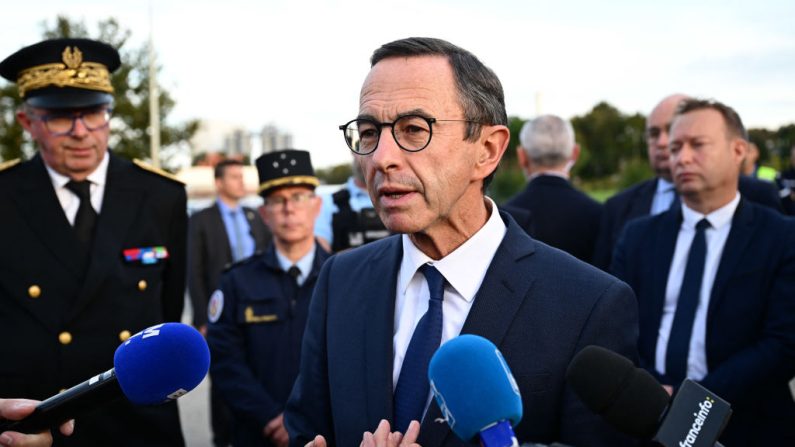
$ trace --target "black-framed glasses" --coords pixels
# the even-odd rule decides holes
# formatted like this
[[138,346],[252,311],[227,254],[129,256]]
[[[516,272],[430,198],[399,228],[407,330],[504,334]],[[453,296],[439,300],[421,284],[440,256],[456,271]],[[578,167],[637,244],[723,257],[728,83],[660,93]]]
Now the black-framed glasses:
[[75,112],[39,114],[33,114],[34,118],[43,122],[49,133],[54,136],[60,136],[67,135],[73,132],[77,120],[80,119],[87,130],[92,131],[103,128],[109,124],[112,111],[111,107],[99,107],[92,109],[86,110],[79,112]]
[[314,198],[315,194],[311,192],[306,192],[302,193],[295,193],[289,196],[272,196],[265,199],[265,206],[273,210],[283,210],[288,202],[294,206],[301,207],[305,206],[309,203],[310,199]]
[[355,154],[364,155],[372,153],[377,149],[383,127],[389,126],[393,137],[400,148],[409,152],[417,152],[426,148],[430,143],[433,132],[433,124],[437,122],[464,122],[471,123],[475,121],[460,119],[438,119],[420,115],[410,114],[401,116],[392,122],[380,122],[366,118],[358,118],[338,127],[342,130],[347,145]]

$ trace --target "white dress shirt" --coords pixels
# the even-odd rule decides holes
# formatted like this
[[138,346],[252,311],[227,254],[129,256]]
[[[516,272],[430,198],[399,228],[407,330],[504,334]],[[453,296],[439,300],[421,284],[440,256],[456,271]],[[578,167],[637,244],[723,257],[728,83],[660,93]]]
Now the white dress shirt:
[[673,201],[676,196],[675,186],[672,183],[658,177],[656,190],[652,202],[650,211],[650,215],[656,215],[666,211],[670,208]]
[[697,305],[690,343],[687,366],[687,378],[694,380],[702,380],[708,373],[705,343],[707,312],[713,285],[723,250],[731,228],[732,219],[740,200],[740,196],[738,192],[734,199],[726,205],[705,216],[682,204],[683,220],[679,231],[667,281],[663,311],[657,339],[655,366],[658,373],[664,375],[667,346],[676,310],[677,303],[686,267],[690,247],[695,235],[695,226],[702,218],[706,218],[711,226],[704,231],[707,249],[698,305]]
[[[48,166],[45,161],[45,166],[50,177],[57,197],[59,202],[70,224],[73,226],[80,203],[79,197],[65,186],[71,179],[57,172]],[[98,216],[100,213],[104,196],[104,191],[106,184],[109,155],[106,151],[102,160],[98,166],[87,178],[91,183],[90,188],[91,204]]]
[[[443,318],[442,343],[459,335],[489,266],[507,231],[505,224],[499,215],[496,204],[486,196],[490,216],[483,227],[457,249],[440,260],[434,261],[418,249],[406,234],[402,236],[403,255],[398,275],[396,295],[393,340],[393,391],[398,382],[403,361],[414,331],[421,317],[427,312],[430,295],[425,277],[418,269],[424,264],[432,264],[446,279],[443,306]],[[427,401],[430,403],[431,392]]]

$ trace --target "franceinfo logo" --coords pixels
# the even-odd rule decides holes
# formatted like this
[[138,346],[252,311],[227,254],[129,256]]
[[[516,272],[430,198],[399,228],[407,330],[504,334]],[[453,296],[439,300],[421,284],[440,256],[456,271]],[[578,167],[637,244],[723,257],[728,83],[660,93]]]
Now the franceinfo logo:
[[691,380],[684,380],[670,404],[669,409],[653,439],[656,443],[669,447],[713,447],[728,422],[731,415],[731,408],[730,404],[711,391]]
[[692,414],[695,418],[684,440],[680,441],[678,445],[681,447],[693,447],[698,438],[699,435],[715,402],[711,397],[707,396],[704,400],[698,404],[699,411]]

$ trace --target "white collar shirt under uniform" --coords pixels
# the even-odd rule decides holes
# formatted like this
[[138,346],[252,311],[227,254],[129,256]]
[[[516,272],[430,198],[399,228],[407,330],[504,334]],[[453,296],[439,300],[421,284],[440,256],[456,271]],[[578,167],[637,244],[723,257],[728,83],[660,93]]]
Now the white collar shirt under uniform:
[[705,216],[689,208],[683,203],[681,208],[683,220],[679,230],[674,253],[668,274],[663,311],[659,329],[655,355],[655,367],[658,373],[664,375],[667,346],[676,310],[677,303],[686,268],[690,247],[695,236],[695,226],[703,217],[709,221],[710,227],[705,230],[705,237],[707,249],[698,303],[691,335],[687,366],[687,378],[697,381],[703,379],[708,373],[705,339],[707,314],[713,285],[720,261],[731,227],[732,219],[741,199],[738,192],[734,199],[726,205]]
[[299,276],[296,279],[297,285],[302,286],[307,279],[309,274],[311,273],[314,261],[316,249],[316,244],[313,244],[312,249],[295,263],[291,261],[279,251],[279,249],[274,247],[277,259],[283,271],[288,272],[291,267],[294,266],[298,268],[300,272]]
[[[52,182],[58,200],[70,224],[74,225],[77,213],[80,203],[79,197],[65,186],[71,179],[57,172],[50,167],[44,162],[45,166]],[[98,216],[100,213],[103,201],[106,183],[109,158],[109,153],[105,152],[102,160],[98,166],[86,179],[91,182],[90,188],[91,204]]]
[[[443,320],[442,343],[459,335],[492,260],[507,231],[506,226],[500,216],[495,203],[489,198],[485,198],[490,206],[490,216],[483,227],[464,243],[442,259],[434,261],[418,249],[406,234],[402,236],[403,255],[398,274],[396,295],[393,340],[393,391],[398,382],[403,361],[412,336],[419,321],[427,311],[430,295],[425,277],[418,269],[426,263],[432,264],[446,279],[443,304]],[[432,397],[429,392],[428,403]]]
[[675,186],[672,183],[658,177],[657,181],[655,193],[653,197],[652,203],[650,211],[650,215],[656,215],[666,211],[670,208],[676,196]]

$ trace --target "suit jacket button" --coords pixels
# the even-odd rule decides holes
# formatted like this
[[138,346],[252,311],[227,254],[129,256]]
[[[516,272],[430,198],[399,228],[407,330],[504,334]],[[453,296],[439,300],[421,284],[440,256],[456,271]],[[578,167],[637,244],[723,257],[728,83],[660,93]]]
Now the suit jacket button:
[[30,298],[34,299],[38,298],[41,294],[41,290],[39,286],[37,285],[31,285],[28,289],[28,294]]
[[148,285],[146,281],[144,280],[140,280],[138,283],[138,288],[140,291],[144,291],[146,290]]
[[64,331],[59,334],[59,342],[63,345],[67,345],[71,343],[73,338],[71,333]]
[[119,333],[119,338],[121,342],[124,342],[129,339],[131,335],[130,331],[126,330],[124,330]]

